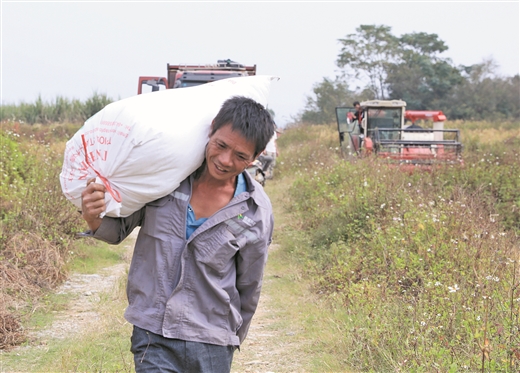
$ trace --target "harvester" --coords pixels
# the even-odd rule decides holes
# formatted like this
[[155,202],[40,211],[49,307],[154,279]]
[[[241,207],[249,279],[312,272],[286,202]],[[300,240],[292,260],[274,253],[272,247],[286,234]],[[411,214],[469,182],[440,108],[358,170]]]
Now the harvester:
[[167,77],[149,76],[143,76],[139,77],[138,88],[138,94],[143,93],[143,86],[150,86],[152,92],[166,89],[181,88],[195,86],[214,81],[227,78],[256,75],[256,65],[250,66],[246,66],[228,59],[229,60],[218,60],[217,64],[195,65],[173,65],[167,64]]
[[[439,164],[462,164],[462,145],[459,140],[460,134],[458,129],[444,129],[444,123],[446,116],[440,111],[427,111],[405,110],[407,104],[401,100],[371,100],[360,103],[363,115],[361,115],[361,124],[357,119],[355,108],[337,107],[336,112],[340,144],[343,155],[347,157],[358,156],[365,156],[372,154],[384,159],[393,164],[412,166],[430,167]],[[432,122],[431,128],[423,128],[416,123],[420,120]]]

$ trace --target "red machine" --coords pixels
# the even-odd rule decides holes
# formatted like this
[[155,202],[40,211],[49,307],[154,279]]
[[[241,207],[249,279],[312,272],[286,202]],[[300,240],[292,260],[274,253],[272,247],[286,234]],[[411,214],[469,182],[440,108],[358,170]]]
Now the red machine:
[[[393,163],[412,167],[419,166],[427,168],[435,164],[462,164],[462,145],[459,140],[459,130],[455,129],[444,130],[444,123],[446,116],[440,111],[425,111],[405,110],[406,102],[399,100],[386,101],[379,100],[361,102],[363,113],[361,123],[354,119],[353,108],[337,107],[336,111],[341,148],[344,155],[348,156],[355,155],[361,156],[372,153]],[[418,119],[434,123],[429,128],[423,128],[417,124]]]
[[218,60],[217,64],[201,65],[173,65],[167,64],[167,77],[147,76],[143,76],[139,77],[138,88],[138,94],[143,93],[143,87],[146,85],[151,86],[152,92],[162,89],[182,88],[186,87],[195,86],[222,79],[235,77],[256,75],[256,65],[250,66],[246,66],[228,59],[229,60]]
[[431,120],[435,123],[436,122],[442,122],[446,121],[446,117],[442,111],[423,111],[409,110],[405,110],[405,121],[408,120],[414,123],[418,120]]

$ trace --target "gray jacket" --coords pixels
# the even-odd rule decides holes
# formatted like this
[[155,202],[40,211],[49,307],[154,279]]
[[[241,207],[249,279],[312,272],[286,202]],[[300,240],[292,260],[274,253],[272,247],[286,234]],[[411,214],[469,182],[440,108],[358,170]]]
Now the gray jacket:
[[186,223],[187,209],[191,194],[192,176],[183,181],[173,193],[148,204],[140,210],[125,218],[104,218],[94,237],[112,244],[118,244],[127,237],[137,225],[141,227],[136,243],[128,277],[127,294],[129,304],[124,317],[134,325],[165,337],[221,345],[239,345],[245,338],[259,299],[268,246],[271,242],[274,222],[270,200],[257,182],[244,172],[248,190],[233,198],[230,203],[212,216],[186,240]]

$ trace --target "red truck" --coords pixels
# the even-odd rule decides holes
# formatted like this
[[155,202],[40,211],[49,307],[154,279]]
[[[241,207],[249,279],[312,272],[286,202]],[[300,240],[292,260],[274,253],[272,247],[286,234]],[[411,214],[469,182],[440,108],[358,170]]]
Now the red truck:
[[248,66],[229,60],[218,60],[217,64],[197,65],[173,65],[167,64],[167,77],[147,76],[143,76],[139,77],[138,88],[138,94],[143,93],[143,86],[147,85],[151,87],[152,92],[160,90],[162,85],[163,89],[181,88],[195,86],[214,81],[227,78],[235,77],[256,75],[256,65]]

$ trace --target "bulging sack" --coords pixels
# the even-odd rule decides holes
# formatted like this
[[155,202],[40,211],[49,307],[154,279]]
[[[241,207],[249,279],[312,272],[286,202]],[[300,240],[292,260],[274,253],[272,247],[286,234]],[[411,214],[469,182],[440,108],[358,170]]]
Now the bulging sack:
[[140,209],[145,204],[168,194],[177,188],[181,182],[201,165],[204,159],[204,150],[207,143],[211,123],[225,101],[234,96],[243,96],[251,98],[266,107],[271,82],[279,78],[259,75],[260,76],[230,78],[194,87],[167,90],[130,97],[110,104],[87,120],[82,128],[67,142],[60,180],[64,195],[77,207],[81,209],[81,193],[85,188],[87,179],[96,178],[96,182],[103,183],[107,190],[105,199],[107,208],[105,214],[112,217],[125,217]]

